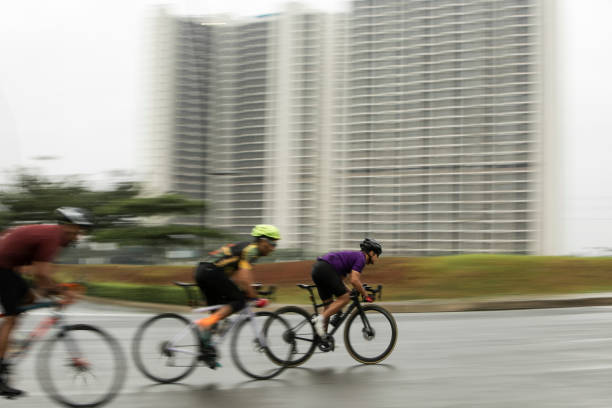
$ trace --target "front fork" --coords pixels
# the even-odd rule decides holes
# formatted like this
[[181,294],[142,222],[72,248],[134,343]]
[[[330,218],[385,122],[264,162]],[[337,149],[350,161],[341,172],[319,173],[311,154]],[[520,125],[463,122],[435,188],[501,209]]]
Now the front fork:
[[367,318],[365,313],[360,304],[357,304],[357,310],[359,314],[361,320],[363,324],[362,333],[363,336],[365,340],[372,340],[375,336],[375,331],[372,327]]
[[79,371],[85,371],[89,368],[90,364],[83,356],[78,344],[72,336],[70,336],[69,331],[64,328],[59,335],[65,342],[70,361],[72,367]]

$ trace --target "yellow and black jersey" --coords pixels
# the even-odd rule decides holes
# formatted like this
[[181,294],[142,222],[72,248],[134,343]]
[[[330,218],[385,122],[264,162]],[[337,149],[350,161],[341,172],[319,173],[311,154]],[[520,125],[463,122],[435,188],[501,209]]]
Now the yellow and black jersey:
[[210,263],[218,268],[222,268],[229,277],[239,269],[252,269],[253,265],[260,255],[257,246],[254,242],[242,242],[234,244],[229,244],[222,247],[215,251],[210,252],[208,257],[202,262]]

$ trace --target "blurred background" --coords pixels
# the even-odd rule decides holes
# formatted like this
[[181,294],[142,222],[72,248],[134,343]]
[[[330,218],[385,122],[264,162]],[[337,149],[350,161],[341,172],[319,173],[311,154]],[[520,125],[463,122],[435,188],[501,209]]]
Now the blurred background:
[[612,197],[610,100],[612,63],[612,29],[607,21],[612,5],[608,0],[446,0],[260,1],[57,1],[5,1],[0,7],[0,223],[4,226],[48,220],[49,211],[60,205],[79,205],[94,211],[100,227],[79,249],[79,255],[65,254],[65,263],[189,263],[222,242],[244,237],[255,223],[277,224],[284,236],[275,259],[307,259],[327,250],[354,249],[365,235],[383,241],[386,255],[423,256],[475,253],[551,255],[608,255],[612,249]]

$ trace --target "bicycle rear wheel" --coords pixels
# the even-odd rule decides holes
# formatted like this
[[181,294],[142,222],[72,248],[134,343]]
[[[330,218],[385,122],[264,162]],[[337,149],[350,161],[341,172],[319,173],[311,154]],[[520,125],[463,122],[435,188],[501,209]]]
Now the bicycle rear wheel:
[[397,326],[392,314],[383,308],[377,305],[366,305],[362,306],[362,313],[357,309],[347,318],[344,334],[344,340],[350,355],[356,360],[365,364],[375,364],[385,359],[392,351],[396,343],[397,337]]
[[282,340],[282,333],[289,328],[288,324],[274,313],[268,312],[259,312],[254,315],[254,319],[250,317],[243,319],[236,327],[232,337],[231,348],[232,358],[238,369],[248,376],[257,379],[270,379],[281,373],[287,366],[274,361],[272,356],[279,356],[282,361],[288,360],[291,352],[291,344]]
[[153,317],[143,323],[139,328],[132,342],[132,353],[137,368],[147,377],[159,383],[172,383],[183,379],[196,368],[200,351],[200,339],[197,329],[190,327],[190,321],[183,316],[173,313],[165,313]]
[[42,387],[52,399],[61,404],[71,407],[96,407],[110,402],[118,393],[124,383],[126,371],[125,359],[117,341],[107,333],[95,327],[84,324],[63,327],[55,337],[46,342],[40,352],[37,363],[37,374]]
[[[311,322],[311,315],[302,308],[294,306],[287,306],[277,310],[276,314],[283,319],[289,326],[288,330],[284,331],[281,336],[283,340],[291,345],[291,353],[288,360],[283,360],[283,356],[270,355],[271,359],[279,364],[287,365],[290,367],[296,367],[305,363],[313,355],[316,345],[316,338],[314,328]],[[266,335],[269,339],[270,334]]]

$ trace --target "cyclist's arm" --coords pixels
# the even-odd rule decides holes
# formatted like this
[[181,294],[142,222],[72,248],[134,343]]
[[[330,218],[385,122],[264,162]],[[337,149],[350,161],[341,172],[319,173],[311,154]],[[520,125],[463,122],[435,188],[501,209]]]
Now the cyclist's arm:
[[234,275],[232,278],[245,292],[248,297],[254,299],[258,297],[256,290],[251,286],[254,282],[252,270],[248,268],[240,268]]
[[349,277],[349,281],[354,288],[358,291],[360,292],[363,297],[367,297],[368,295],[364,288],[360,279],[360,277],[361,273],[357,271],[353,270],[352,270]]
[[36,261],[32,263],[31,271],[33,275],[34,281],[39,289],[43,294],[50,290],[56,289],[56,282],[51,278],[52,264],[49,262],[38,262]]

